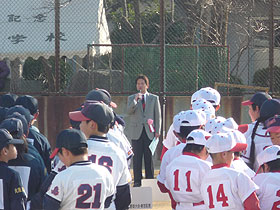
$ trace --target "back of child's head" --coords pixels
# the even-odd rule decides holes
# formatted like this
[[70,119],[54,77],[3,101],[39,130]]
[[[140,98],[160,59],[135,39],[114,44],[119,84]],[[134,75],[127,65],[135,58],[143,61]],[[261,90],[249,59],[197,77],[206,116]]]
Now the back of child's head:
[[204,112],[200,110],[187,110],[189,111],[185,111],[181,112],[174,117],[173,122],[174,131],[178,134],[181,138],[186,139],[187,135],[192,131],[199,128],[204,125],[205,125],[206,121],[206,116]]
[[88,153],[87,147],[88,147],[87,143],[87,139],[83,132],[79,130],[75,129],[68,129],[61,131],[58,135],[56,141],[56,147],[50,157],[51,159],[55,157],[58,153],[59,151],[61,154],[62,148],[64,148],[68,150],[75,156],[83,155]]
[[184,152],[189,152],[196,153],[196,154],[201,152],[205,146],[208,139],[210,138],[211,134],[201,129],[198,129],[191,131],[187,137],[187,142],[186,146],[183,151]]
[[201,99],[197,100],[194,104],[193,102],[192,109],[195,110],[200,110],[204,112],[205,112],[206,116],[206,122],[210,120],[215,118],[215,109],[212,104],[208,101],[204,99]]
[[264,164],[267,164],[269,167],[269,171],[279,171],[280,169],[280,146],[276,145],[274,145],[269,147],[268,147],[262,151],[262,152],[258,154],[257,159],[258,163],[260,167],[263,167]]
[[21,120],[16,118],[8,118],[10,119],[6,119],[0,124],[0,128],[3,128],[8,130],[12,136],[13,138],[17,139],[21,139],[25,142],[22,144],[15,145],[18,153],[18,156],[23,157],[24,153],[27,153],[28,151],[28,144],[23,134],[23,125]]

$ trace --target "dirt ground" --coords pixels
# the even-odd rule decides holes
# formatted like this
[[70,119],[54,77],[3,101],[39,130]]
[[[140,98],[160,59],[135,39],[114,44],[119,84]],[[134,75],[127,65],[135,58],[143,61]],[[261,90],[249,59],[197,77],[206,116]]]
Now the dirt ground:
[[171,210],[171,207],[170,202],[153,202],[153,208],[151,209],[156,210]]

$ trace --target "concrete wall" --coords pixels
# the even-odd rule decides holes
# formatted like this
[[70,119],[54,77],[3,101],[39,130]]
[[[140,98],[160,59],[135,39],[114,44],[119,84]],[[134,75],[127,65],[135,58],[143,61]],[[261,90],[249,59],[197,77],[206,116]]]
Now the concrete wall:
[[[39,107],[40,113],[37,124],[39,129],[43,134],[47,136],[53,148],[55,144],[56,136],[60,131],[69,127],[70,125],[68,116],[68,112],[72,111],[80,106],[84,101],[84,97],[76,96],[42,96],[36,97],[39,102]],[[249,108],[241,107],[241,101],[246,100],[241,97],[222,97],[221,103],[221,107],[217,114],[218,115],[226,117],[233,117],[237,123],[247,123],[250,121],[247,112]],[[189,109],[190,105],[190,96],[169,96],[166,100],[166,123],[165,127],[167,131],[173,119],[173,116],[180,111]],[[126,117],[126,110],[127,96],[114,96],[113,101],[117,103],[118,107],[115,112],[125,117]],[[161,143],[158,149],[158,156],[161,150]]]

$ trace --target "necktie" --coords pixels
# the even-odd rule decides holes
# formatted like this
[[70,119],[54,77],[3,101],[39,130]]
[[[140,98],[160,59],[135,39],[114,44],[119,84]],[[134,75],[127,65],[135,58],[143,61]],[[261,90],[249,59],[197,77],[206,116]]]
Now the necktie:
[[142,101],[141,99],[142,103],[143,111],[145,110],[145,102],[144,95],[142,95]]

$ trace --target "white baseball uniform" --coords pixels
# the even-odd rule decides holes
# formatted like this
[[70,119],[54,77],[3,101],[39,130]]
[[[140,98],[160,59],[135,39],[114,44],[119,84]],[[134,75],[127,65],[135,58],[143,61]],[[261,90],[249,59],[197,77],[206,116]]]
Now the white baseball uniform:
[[173,131],[174,131],[173,122],[170,126],[165,139],[163,141],[163,145],[168,149],[169,149],[177,145],[180,141],[175,135]]
[[259,187],[259,188],[256,192],[258,197],[260,201],[260,209],[266,210],[267,209],[271,209],[273,210],[280,209],[280,175],[279,171],[277,172],[273,172],[257,174],[253,179],[253,180]]
[[232,161],[231,168],[232,168],[238,171],[241,171],[248,175],[251,179],[255,176],[255,172],[251,169],[248,166],[241,158],[236,158]]
[[160,167],[160,172],[157,177],[157,180],[163,184],[165,183],[166,177],[166,168],[175,158],[181,156],[183,152],[183,150],[186,145],[185,143],[182,143],[176,146],[171,148],[172,149],[167,150],[162,159]]
[[97,163],[98,165],[102,165],[104,166],[109,170],[113,177],[115,187],[117,186],[121,186],[127,184],[131,181],[131,176],[127,166],[126,158],[124,154],[121,149],[117,147],[106,137],[90,137],[88,140],[88,152],[89,160],[94,163]]
[[[256,156],[266,148],[269,146],[273,145],[272,144],[270,137],[268,136],[265,137],[266,133],[266,130],[262,124],[259,124],[259,125],[256,131],[255,140],[254,138],[255,146],[255,154],[254,156],[255,160],[254,167],[254,171],[258,171],[257,170],[259,167],[258,163],[256,160]],[[252,133],[255,123],[252,123],[248,125],[248,130],[244,134],[246,138],[247,148],[246,152],[242,155],[242,157],[245,162],[246,163],[250,163],[250,152],[252,140],[251,137]]]
[[203,160],[198,156],[192,153],[184,152],[183,155],[176,158],[167,166],[166,171],[166,177],[165,184],[166,188],[170,191],[174,199],[177,203],[176,210],[193,209],[206,209],[205,205],[204,205],[200,190],[201,184],[202,179],[208,172],[211,168],[209,163]]
[[201,188],[201,193],[206,206],[209,209],[240,210],[244,209],[243,203],[252,193],[258,189],[257,185],[245,174],[242,172],[237,171],[231,168],[226,167],[225,168],[226,164],[219,164],[221,165],[212,166],[212,168],[206,175],[202,181]]
[[111,141],[124,152],[127,160],[131,158],[133,155],[132,147],[131,146],[128,140],[124,134],[116,125],[111,129],[109,129],[109,132],[107,134],[109,140]]
[[[96,164],[101,165],[107,168],[113,177],[114,189],[116,193],[116,186],[122,186],[129,183],[131,180],[131,175],[128,169],[127,162],[124,152],[113,143],[106,137],[94,137],[88,139],[87,144],[88,142],[88,155],[89,161]],[[55,166],[54,171],[58,173],[66,168],[60,160]],[[115,209],[115,205],[113,201],[108,209]]]
[[61,210],[88,209],[104,209],[104,205],[106,198],[112,196],[115,191],[113,182],[113,178],[106,168],[92,163],[88,161],[82,161],[73,164],[65,170],[57,174],[52,183],[47,193],[46,194],[60,203]]

